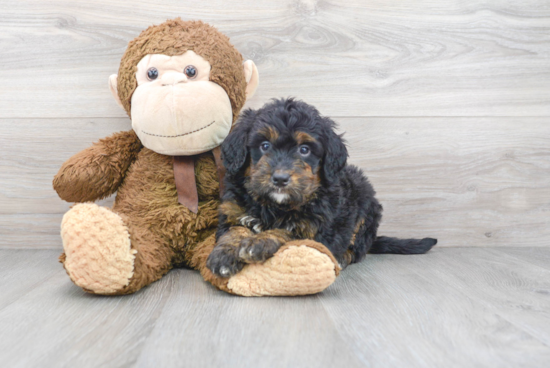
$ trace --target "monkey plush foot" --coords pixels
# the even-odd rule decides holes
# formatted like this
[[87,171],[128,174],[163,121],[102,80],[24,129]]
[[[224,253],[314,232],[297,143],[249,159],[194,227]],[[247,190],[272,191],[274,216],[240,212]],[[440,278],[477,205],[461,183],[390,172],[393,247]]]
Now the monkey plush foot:
[[134,260],[136,251],[131,249],[130,238],[128,230],[120,216],[106,208],[90,203],[76,205],[64,215],[61,226],[61,236],[63,241],[64,253],[60,258],[67,272],[74,283],[89,292],[100,294],[112,294],[128,285],[134,271]]
[[341,270],[336,260],[330,251],[323,245],[311,240],[296,240],[287,243],[278,250],[273,256],[263,263],[251,264],[245,266],[243,270],[229,279],[227,286],[231,293],[244,296],[289,296],[314,294],[322,291],[332,284]]

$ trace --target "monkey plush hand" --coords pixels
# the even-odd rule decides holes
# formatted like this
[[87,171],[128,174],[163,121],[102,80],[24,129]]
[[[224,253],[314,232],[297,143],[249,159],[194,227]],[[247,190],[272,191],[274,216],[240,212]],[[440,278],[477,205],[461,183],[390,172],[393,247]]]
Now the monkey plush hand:
[[[328,275],[319,282],[305,284],[301,281],[311,279],[309,271],[296,273],[292,267],[293,263],[318,257],[325,261],[328,250],[318,243],[303,247],[289,245],[264,264],[248,268],[228,280],[214,276],[206,266],[206,261],[215,244],[221,178],[224,172],[218,148],[231,129],[247,98],[253,95],[258,85],[258,73],[253,61],[243,62],[242,56],[231,44],[228,38],[213,27],[198,21],[183,21],[178,18],[147,29],[130,43],[120,63],[119,73],[110,77],[109,85],[115,99],[131,118],[133,130],[117,133],[97,143],[66,161],[54,179],[53,185],[60,197],[68,202],[80,202],[63,216],[61,229],[64,251],[60,259],[71,280],[87,292],[98,294],[130,294],[159,279],[174,267],[184,265],[198,269],[205,279],[220,289],[240,295],[291,295],[318,292],[332,283],[339,268],[332,263]],[[112,209],[89,203],[116,193],[117,197]]]

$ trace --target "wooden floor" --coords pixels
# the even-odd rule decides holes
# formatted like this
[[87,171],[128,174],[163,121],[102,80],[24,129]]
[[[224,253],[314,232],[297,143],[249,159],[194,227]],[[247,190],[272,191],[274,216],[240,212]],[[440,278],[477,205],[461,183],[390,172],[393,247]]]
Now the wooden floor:
[[349,267],[327,291],[316,296],[288,298],[247,298],[231,296],[213,289],[192,270],[176,270],[160,281],[134,295],[121,297],[101,297],[86,294],[71,283],[56,259],[58,250],[0,250],[0,365],[4,367],[385,367],[550,367],[550,248],[436,248],[429,254],[418,256],[370,255],[363,263]]

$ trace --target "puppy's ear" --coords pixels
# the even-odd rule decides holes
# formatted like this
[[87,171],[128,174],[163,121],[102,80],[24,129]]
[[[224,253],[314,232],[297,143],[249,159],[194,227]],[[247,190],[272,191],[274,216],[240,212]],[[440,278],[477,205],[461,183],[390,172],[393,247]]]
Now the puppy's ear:
[[327,144],[325,148],[325,153],[323,163],[323,170],[325,178],[329,183],[333,182],[337,177],[339,172],[345,167],[347,161],[348,153],[343,138],[335,133],[334,128],[337,125],[331,120],[327,118],[329,127],[327,130]]
[[221,149],[221,154],[222,160],[227,171],[231,175],[236,175],[245,163],[248,155],[248,136],[252,128],[256,115],[256,111],[248,109],[241,113],[239,119],[232,130],[222,144]]

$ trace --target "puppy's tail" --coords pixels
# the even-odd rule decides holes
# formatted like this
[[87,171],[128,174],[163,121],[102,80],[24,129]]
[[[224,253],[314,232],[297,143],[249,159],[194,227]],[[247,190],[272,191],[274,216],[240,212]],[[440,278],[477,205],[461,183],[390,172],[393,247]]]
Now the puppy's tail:
[[369,253],[378,254],[423,254],[429,251],[437,243],[437,239],[430,238],[418,239],[403,239],[381,236],[376,238],[369,251]]

